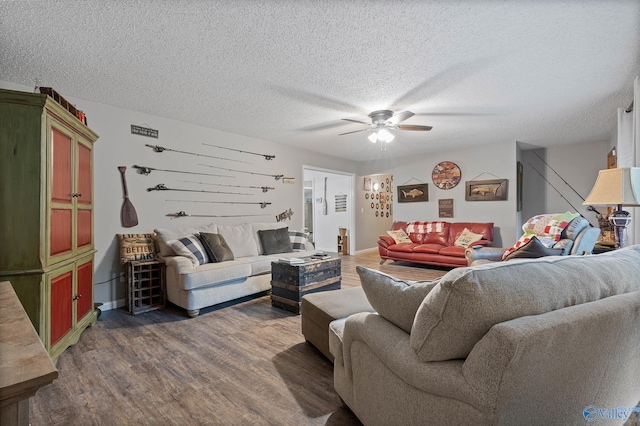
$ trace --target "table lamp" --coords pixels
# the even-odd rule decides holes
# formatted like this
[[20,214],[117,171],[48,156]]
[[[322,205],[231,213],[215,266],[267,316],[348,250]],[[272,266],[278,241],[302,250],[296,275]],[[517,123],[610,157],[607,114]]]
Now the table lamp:
[[632,221],[629,212],[622,210],[622,206],[640,206],[640,167],[627,167],[625,168],[617,168],[604,170],[600,170],[596,182],[587,198],[582,205],[594,205],[617,206],[617,210],[612,213],[609,217],[610,222],[614,225],[615,241],[615,247],[619,248],[623,245],[625,228]]

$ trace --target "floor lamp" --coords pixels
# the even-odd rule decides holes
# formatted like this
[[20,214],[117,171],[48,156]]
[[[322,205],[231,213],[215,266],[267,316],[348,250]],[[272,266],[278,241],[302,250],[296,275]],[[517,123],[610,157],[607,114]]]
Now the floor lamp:
[[640,167],[630,167],[626,168],[617,168],[604,170],[600,170],[596,182],[587,198],[582,205],[590,205],[617,206],[617,210],[612,213],[609,217],[610,222],[613,224],[615,232],[615,247],[619,248],[623,246],[625,229],[631,221],[630,213],[626,211],[622,210],[622,206],[640,206]]

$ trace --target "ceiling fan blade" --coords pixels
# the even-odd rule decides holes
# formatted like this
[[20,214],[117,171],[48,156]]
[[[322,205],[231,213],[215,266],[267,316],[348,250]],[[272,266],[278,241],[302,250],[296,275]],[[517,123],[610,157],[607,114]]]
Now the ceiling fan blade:
[[349,119],[341,119],[345,121],[353,122],[366,125],[370,125],[372,123],[369,123],[357,120]]
[[362,130],[358,130],[344,133],[338,134],[341,135],[345,135],[349,134],[354,133],[365,131],[371,130],[369,129],[360,129]]
[[409,111],[402,111],[394,115],[386,121],[387,123],[396,124],[406,120],[416,114]]
[[420,131],[430,131],[432,128],[432,126],[416,125],[400,125],[396,127],[399,130]]

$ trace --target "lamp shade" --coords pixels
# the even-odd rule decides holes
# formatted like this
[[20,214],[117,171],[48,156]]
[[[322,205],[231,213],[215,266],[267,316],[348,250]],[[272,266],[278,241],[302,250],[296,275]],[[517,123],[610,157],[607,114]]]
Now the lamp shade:
[[640,167],[631,167],[629,168],[620,168],[600,170],[596,182],[587,198],[582,205],[615,205],[640,206]]

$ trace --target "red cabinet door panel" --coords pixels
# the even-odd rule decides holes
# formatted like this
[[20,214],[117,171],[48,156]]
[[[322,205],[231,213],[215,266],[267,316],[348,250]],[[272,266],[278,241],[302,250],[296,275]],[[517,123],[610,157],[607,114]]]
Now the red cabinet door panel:
[[72,197],[72,138],[52,127],[52,144],[51,201],[61,203],[71,203]]
[[58,276],[52,279],[51,284],[51,317],[50,346],[53,347],[72,327],[72,302],[73,274],[69,271]]
[[78,281],[77,285],[78,293],[76,296],[77,298],[77,319],[78,321],[88,313],[93,307],[92,299],[93,277],[93,262],[90,261],[79,266],[78,265],[77,274]]
[[77,190],[78,194],[77,201],[80,204],[90,205],[92,201],[91,157],[91,149],[81,143],[78,143],[78,159],[77,182]]
[[78,249],[90,245],[92,241],[92,211],[85,209],[77,209],[77,243]]
[[52,256],[72,251],[72,210],[68,209],[51,209],[50,249],[50,256]]

